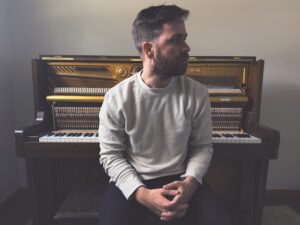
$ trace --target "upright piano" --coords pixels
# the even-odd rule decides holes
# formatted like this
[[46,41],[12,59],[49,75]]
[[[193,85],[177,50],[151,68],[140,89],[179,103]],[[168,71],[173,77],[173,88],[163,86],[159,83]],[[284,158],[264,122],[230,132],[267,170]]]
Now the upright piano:
[[[35,121],[31,125],[15,130],[16,149],[18,156],[25,158],[29,187],[33,203],[33,225],[47,225],[53,223],[53,217],[75,185],[97,181],[100,189],[102,193],[108,181],[98,161],[99,155],[98,135],[97,131],[99,120],[98,114],[106,92],[116,84],[142,69],[142,62],[138,57],[62,55],[64,56],[44,55],[32,60]],[[217,194],[221,201],[230,211],[235,219],[235,223],[241,225],[261,225],[264,195],[269,159],[277,159],[279,144],[279,132],[259,124],[262,89],[264,60],[258,60],[254,57],[230,57],[196,56],[190,57],[186,75],[207,86],[211,105],[213,124],[213,138],[214,156],[205,180]]]

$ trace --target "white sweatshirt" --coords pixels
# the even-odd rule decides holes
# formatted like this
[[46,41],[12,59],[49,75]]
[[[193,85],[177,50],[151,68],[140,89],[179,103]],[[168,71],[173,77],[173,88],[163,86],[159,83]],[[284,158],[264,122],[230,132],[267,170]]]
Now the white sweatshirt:
[[128,199],[139,186],[143,185],[143,180],[178,174],[185,176],[193,176],[200,184],[209,164],[213,153],[211,137],[212,132],[210,106],[206,87],[186,76],[173,77],[170,83],[165,88],[149,88],[142,79],[139,72],[113,87],[106,95],[100,111],[99,139],[100,143],[100,162],[111,179]]

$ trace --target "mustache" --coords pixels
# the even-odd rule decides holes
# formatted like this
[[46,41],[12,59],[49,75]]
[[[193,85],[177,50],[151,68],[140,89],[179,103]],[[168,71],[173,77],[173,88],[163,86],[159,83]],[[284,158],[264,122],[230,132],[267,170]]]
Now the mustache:
[[188,60],[189,58],[189,54],[187,53],[185,53],[181,55],[180,58],[184,60]]

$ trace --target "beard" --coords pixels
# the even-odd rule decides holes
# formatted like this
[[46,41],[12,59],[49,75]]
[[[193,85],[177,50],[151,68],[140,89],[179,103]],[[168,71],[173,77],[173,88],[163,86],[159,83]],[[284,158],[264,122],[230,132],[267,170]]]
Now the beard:
[[188,53],[184,53],[174,58],[170,57],[169,58],[162,55],[160,50],[158,48],[156,60],[155,58],[154,60],[154,64],[155,63],[153,72],[158,76],[163,79],[167,79],[172,77],[175,76],[179,76],[183,75],[186,71],[187,67],[187,61],[189,56]]

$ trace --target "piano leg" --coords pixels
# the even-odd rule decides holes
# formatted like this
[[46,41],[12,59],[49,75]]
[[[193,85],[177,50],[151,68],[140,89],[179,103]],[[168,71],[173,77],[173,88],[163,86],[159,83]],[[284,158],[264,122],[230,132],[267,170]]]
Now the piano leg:
[[56,165],[53,165],[53,160],[45,159],[28,159],[27,157],[26,161],[27,175],[29,188],[32,201],[32,225],[43,225],[50,224],[54,214],[58,210],[57,194],[54,187],[55,183],[56,183],[53,168]]
[[241,193],[240,197],[241,201],[240,213],[242,221],[242,224],[249,225],[261,225],[264,203],[264,197],[265,193],[266,181],[268,169],[268,160],[262,159],[248,159],[244,160],[243,167],[243,171]]

